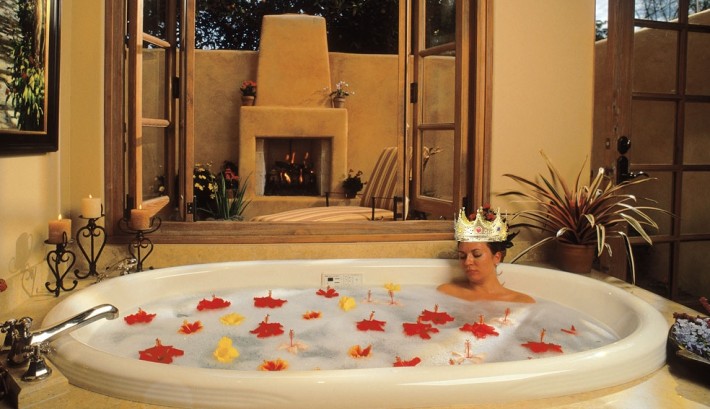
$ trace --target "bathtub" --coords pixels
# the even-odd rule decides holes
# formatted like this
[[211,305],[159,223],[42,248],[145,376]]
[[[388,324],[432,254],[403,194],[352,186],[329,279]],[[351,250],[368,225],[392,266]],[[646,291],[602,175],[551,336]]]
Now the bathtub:
[[[100,331],[104,321],[98,321],[55,340],[49,358],[73,385],[113,397],[154,404],[182,407],[218,408],[269,408],[292,407],[317,408],[409,408],[516,401],[567,395],[618,385],[647,375],[664,365],[667,324],[659,312],[643,301],[620,289],[585,276],[530,266],[502,264],[506,286],[583,311],[616,332],[620,339],[608,345],[587,351],[531,360],[462,366],[268,372],[194,368],[160,364],[115,356],[87,345],[86,340]],[[49,312],[42,325],[49,326],[99,304],[112,303],[124,315],[150,300],[191,292],[213,292],[217,286],[245,287],[250,286],[321,287],[321,274],[361,274],[363,285],[381,286],[382,282],[433,285],[448,281],[460,274],[457,261],[434,259],[339,259],[335,260],[307,260],[235,262],[182,266],[143,272],[104,281],[70,295]]]

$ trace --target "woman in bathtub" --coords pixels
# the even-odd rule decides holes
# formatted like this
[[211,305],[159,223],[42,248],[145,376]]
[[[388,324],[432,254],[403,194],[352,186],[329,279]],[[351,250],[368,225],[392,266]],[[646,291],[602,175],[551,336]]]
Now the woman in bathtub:
[[508,233],[508,227],[505,219],[491,210],[489,205],[478,209],[477,213],[467,218],[464,209],[461,209],[455,221],[455,238],[458,243],[458,256],[467,279],[465,282],[456,282],[439,285],[438,290],[446,294],[469,301],[488,300],[527,303],[535,303],[534,299],[529,295],[504,287],[498,279],[497,265],[504,260],[507,248],[511,247],[514,233]]

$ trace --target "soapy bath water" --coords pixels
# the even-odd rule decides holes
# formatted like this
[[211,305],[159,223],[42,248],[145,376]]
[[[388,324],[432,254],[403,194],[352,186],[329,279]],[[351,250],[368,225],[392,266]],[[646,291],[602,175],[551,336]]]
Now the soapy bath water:
[[[535,304],[483,301],[469,302],[442,294],[432,287],[401,285],[401,291],[394,292],[394,304],[385,286],[369,288],[337,288],[338,296],[330,299],[316,294],[318,288],[297,289],[291,288],[271,289],[271,297],[287,301],[280,308],[257,308],[254,304],[254,297],[267,297],[270,289],[250,288],[217,291],[213,294],[194,294],[137,305],[133,310],[122,309],[120,319],[105,322],[88,340],[89,345],[119,356],[138,359],[139,351],[154,347],[156,338],[164,345],[184,350],[184,355],[175,357],[172,365],[239,370],[257,370],[264,361],[282,360],[288,362],[288,370],[375,368],[392,367],[397,358],[405,362],[419,357],[420,363],[416,366],[463,365],[542,358],[561,354],[555,351],[535,352],[523,345],[531,341],[559,345],[564,355],[601,347],[620,339],[617,335],[585,314],[552,301],[538,298]],[[415,323],[424,310],[435,311],[436,307],[455,319],[442,325],[431,325],[439,332],[429,332],[430,339],[404,334],[403,323]],[[221,363],[212,355],[222,337],[229,337],[240,355],[231,362]],[[260,338],[252,333],[268,315],[268,323],[281,323],[283,331],[282,335]],[[463,325],[478,323],[482,320],[499,334],[478,338],[473,333],[459,330]],[[227,308],[198,311],[196,307],[201,300],[212,300],[213,295],[232,303]],[[152,322],[128,325],[123,317],[139,312],[138,308],[156,315]],[[360,331],[356,323],[372,318],[384,322],[384,331]],[[203,329],[192,334],[183,334],[178,331],[186,320],[189,324],[199,320]],[[224,325],[219,318],[231,313],[236,313],[246,318],[238,325]],[[354,346],[371,347],[370,356],[354,358],[348,352]],[[345,296],[353,298],[357,306],[347,312],[339,306],[340,299]],[[302,315],[315,311],[320,312],[321,318],[306,320]],[[289,337],[290,329],[294,331],[293,344]],[[305,348],[287,348],[293,345],[305,345]]]

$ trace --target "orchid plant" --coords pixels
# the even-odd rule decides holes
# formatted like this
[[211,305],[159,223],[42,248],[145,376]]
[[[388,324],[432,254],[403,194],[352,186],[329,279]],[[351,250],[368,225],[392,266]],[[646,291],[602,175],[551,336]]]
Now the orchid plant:
[[336,85],[335,88],[330,94],[331,97],[339,97],[343,98],[348,96],[355,93],[349,90],[349,84],[343,81],[339,81]]

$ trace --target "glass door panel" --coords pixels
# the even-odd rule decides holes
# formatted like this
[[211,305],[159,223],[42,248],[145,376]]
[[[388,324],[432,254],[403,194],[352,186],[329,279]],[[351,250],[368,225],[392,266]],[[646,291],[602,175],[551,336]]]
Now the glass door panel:
[[453,199],[453,164],[455,160],[453,153],[454,137],[454,132],[450,130],[442,131],[422,131],[422,156],[420,174],[421,172],[421,182],[419,194],[429,198],[451,202]]
[[646,164],[672,164],[674,156],[674,144],[676,109],[676,103],[672,101],[653,101],[636,99],[632,103],[633,114],[632,119],[632,146],[627,155],[631,163]]
[[634,37],[633,62],[633,92],[658,93],[672,94],[676,92],[677,87],[676,83],[677,67],[678,33],[675,31],[644,28],[637,27]]
[[[708,57],[710,54],[710,33],[688,32],[688,52],[686,78],[686,93],[693,95],[710,95],[710,75],[708,75]],[[710,23],[710,10],[706,14],[707,23]]]
[[635,18],[639,19],[657,21],[662,21],[666,22],[674,20],[678,18],[679,4],[679,0],[635,0]]
[[710,137],[708,137],[710,133],[710,103],[687,103],[685,106],[685,126],[683,151],[683,160],[684,164],[706,164],[710,163]]

